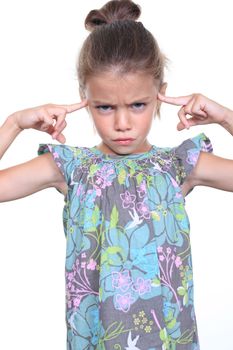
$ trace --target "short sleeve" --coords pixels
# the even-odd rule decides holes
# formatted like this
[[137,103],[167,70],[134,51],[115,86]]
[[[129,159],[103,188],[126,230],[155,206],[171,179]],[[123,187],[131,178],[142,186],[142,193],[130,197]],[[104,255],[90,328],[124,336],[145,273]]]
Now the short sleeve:
[[201,151],[204,152],[209,152],[209,153],[213,152],[213,148],[210,139],[203,133],[202,133],[194,137],[186,140],[179,146],[172,149],[174,160],[174,166],[173,171],[176,173],[174,174],[179,185],[182,185],[186,178],[191,172],[195,166],[198,160]]
[[42,154],[50,152],[51,153],[56,164],[60,170],[64,177],[67,184],[71,183],[70,182],[71,174],[75,166],[77,165],[78,161],[78,156],[79,150],[78,148],[64,145],[42,144],[40,144],[39,147],[38,151],[38,155],[42,155]]

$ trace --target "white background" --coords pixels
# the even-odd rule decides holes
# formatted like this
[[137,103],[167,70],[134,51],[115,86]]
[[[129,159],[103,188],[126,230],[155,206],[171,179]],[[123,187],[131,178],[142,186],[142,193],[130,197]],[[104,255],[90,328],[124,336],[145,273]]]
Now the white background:
[[[0,204],[0,348],[6,350],[20,349],[29,350],[65,349],[66,330],[65,325],[65,290],[64,277],[65,243],[62,224],[63,197],[53,188],[21,200]],[[103,5],[104,1],[90,0],[84,2],[76,0],[9,0],[0,2],[0,97],[1,123],[14,111],[50,102],[57,103],[73,103],[79,100],[75,67],[76,57],[86,35],[83,22],[88,12]],[[142,11],[141,21],[156,37],[162,49],[171,61],[166,77],[168,84],[168,95],[185,95],[194,92],[200,92],[233,109],[232,89],[233,71],[233,60],[232,37],[233,27],[231,1],[171,0],[141,1]],[[196,310],[201,348],[205,350],[233,350],[232,328],[233,320],[232,244],[232,194],[209,188],[196,188],[187,198],[187,208],[191,223],[191,236],[194,270]],[[185,139],[204,131],[212,140],[215,154],[232,159],[233,149],[232,136],[219,126],[215,125],[194,128],[189,131],[177,132],[177,107],[163,105],[161,121],[156,121],[149,139],[158,146],[176,146]],[[39,143],[52,142],[47,134],[31,130],[21,133],[1,161],[1,169],[29,160],[36,156]],[[98,142],[90,121],[84,110],[68,116],[68,126],[65,132],[68,145],[91,146]]]

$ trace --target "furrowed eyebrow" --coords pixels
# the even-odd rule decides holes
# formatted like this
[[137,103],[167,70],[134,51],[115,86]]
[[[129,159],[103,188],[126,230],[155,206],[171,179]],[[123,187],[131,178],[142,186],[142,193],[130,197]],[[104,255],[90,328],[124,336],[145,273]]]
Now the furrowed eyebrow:
[[[139,102],[149,102],[147,101],[151,100],[151,96],[147,96],[145,97],[135,98],[131,103],[130,101],[129,105]],[[109,105],[113,106],[116,104],[109,102],[108,102],[101,100],[103,101],[97,100],[93,100],[92,103],[98,105]]]
[[91,103],[97,105],[114,105],[111,101],[97,100],[92,100]]

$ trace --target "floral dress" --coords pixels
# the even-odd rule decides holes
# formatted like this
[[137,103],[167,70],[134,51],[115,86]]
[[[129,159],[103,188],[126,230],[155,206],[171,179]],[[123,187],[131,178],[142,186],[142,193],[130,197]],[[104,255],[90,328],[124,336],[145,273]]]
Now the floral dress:
[[64,228],[67,242],[66,267],[66,298],[67,350],[199,350],[197,329],[193,301],[193,276],[190,244],[189,223],[180,187],[197,162],[200,151],[211,152],[213,147],[204,133],[183,142],[180,146],[172,148],[159,148],[154,146],[146,153],[128,155],[124,156],[104,154],[95,147],[90,148],[59,145],[40,145],[38,154],[50,152],[65,178],[68,185],[63,214]]

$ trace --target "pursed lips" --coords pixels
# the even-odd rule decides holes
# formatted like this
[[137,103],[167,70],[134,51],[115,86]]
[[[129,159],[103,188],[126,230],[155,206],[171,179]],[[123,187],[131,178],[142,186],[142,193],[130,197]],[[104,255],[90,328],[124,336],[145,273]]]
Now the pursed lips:
[[114,141],[133,141],[136,139],[132,138],[118,138],[116,139],[112,140]]

